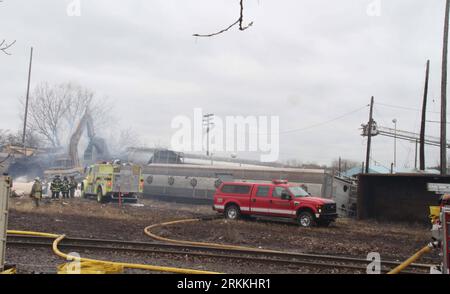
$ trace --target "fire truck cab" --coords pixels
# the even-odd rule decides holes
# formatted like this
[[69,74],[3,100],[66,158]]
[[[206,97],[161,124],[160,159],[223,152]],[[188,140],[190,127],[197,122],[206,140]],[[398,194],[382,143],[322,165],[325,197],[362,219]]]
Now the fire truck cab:
[[336,205],[335,201],[312,196],[301,187],[297,185],[290,184],[286,181],[282,180],[275,180],[270,183],[227,182],[222,183],[218,188],[214,196],[214,204],[213,209],[220,213],[224,213],[226,218],[231,219],[237,219],[241,216],[263,216],[295,219],[303,227],[309,227],[315,225],[327,226],[337,218]]

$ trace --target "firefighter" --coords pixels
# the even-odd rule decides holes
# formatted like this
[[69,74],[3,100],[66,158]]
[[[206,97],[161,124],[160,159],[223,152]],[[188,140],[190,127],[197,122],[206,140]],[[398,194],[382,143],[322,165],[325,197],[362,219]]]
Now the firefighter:
[[69,184],[70,190],[70,198],[74,198],[75,194],[75,191],[77,187],[78,183],[76,182],[74,177],[72,176],[71,175]]
[[62,198],[69,198],[70,184],[66,176],[64,176],[61,187]]
[[56,175],[52,181],[50,189],[51,189],[52,195],[52,200],[59,199],[59,195],[61,191],[62,186],[62,182],[59,175]]
[[42,185],[38,176],[35,179],[32,187],[30,196],[34,201],[36,207],[39,207],[40,201],[42,198]]

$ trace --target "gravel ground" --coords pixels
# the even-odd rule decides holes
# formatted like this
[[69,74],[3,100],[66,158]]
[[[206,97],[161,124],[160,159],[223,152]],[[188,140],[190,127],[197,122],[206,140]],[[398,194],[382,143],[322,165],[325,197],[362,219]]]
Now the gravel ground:
[[[343,219],[328,228],[315,228],[305,229],[291,223],[264,220],[230,221],[221,219],[217,220],[183,224],[155,229],[156,233],[169,238],[239,245],[288,251],[349,256],[365,258],[369,252],[380,252],[382,258],[393,260],[404,260],[426,244],[431,238],[427,227],[419,225],[391,224]],[[41,207],[35,209],[28,198],[12,199],[10,207],[9,229],[35,231],[64,234],[70,237],[79,237],[145,241],[151,241],[142,230],[148,225],[161,222],[202,216],[217,215],[209,206],[203,206],[171,203],[149,200],[142,200],[142,208],[129,205],[119,208],[117,203],[101,205],[92,200],[72,199],[64,201],[43,203]],[[198,269],[232,273],[342,273],[336,269],[302,268],[276,265],[270,266],[242,261],[181,256],[170,256],[117,252],[93,251],[80,252],[82,256],[109,260]],[[51,249],[10,246],[7,251],[7,262],[13,264],[17,264],[20,273],[46,273],[55,272],[56,266],[64,262],[53,254]],[[437,256],[432,256],[421,261],[430,261]]]
[[379,252],[383,258],[391,260],[403,260],[426,245],[430,239],[430,232],[426,227],[419,225],[403,225],[341,219],[327,228],[320,227],[308,228],[301,228],[294,223],[278,222],[271,220],[260,220],[231,221],[223,219],[207,222],[181,224],[154,230],[161,235],[170,238],[228,244],[237,244],[268,249],[272,249],[296,252],[337,255],[365,258],[369,252]]

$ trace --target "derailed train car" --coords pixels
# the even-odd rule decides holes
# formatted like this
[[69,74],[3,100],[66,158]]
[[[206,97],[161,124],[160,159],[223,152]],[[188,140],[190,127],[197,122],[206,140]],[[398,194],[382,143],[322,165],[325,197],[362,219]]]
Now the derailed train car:
[[201,202],[205,203],[212,202],[214,193],[217,187],[224,181],[265,181],[270,182],[275,179],[281,179],[301,185],[305,185],[308,191],[313,195],[328,198],[332,198],[332,176],[324,170],[262,167],[208,166],[181,164],[151,164],[143,167],[144,189],[144,197],[164,199],[167,200],[183,200],[191,202]]

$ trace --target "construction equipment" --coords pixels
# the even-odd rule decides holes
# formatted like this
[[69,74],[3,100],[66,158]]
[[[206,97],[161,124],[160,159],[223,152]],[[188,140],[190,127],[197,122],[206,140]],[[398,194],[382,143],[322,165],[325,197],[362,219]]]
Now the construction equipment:
[[88,109],[87,109],[85,113],[81,119],[77,128],[71,137],[69,147],[69,156],[72,161],[72,165],[79,168],[80,164],[78,153],[78,147],[81,136],[85,127],[86,127],[89,140],[89,144],[84,154],[84,161],[87,162],[92,163],[98,160],[107,160],[109,157],[109,152],[104,140],[101,138],[96,136],[92,117]]
[[5,263],[6,239],[7,228],[8,218],[8,202],[10,197],[12,184],[10,176],[2,176],[0,179],[0,273],[4,270]]
[[92,116],[87,108],[75,131],[72,135],[70,139],[68,154],[68,157],[60,157],[56,162],[56,166],[45,171],[44,173],[47,178],[50,178],[56,175],[79,176],[83,174],[83,168],[81,165],[78,150],[79,143],[84,130],[87,129],[87,133],[89,140],[89,144],[84,154],[84,160],[85,164],[91,164],[100,160],[108,160],[110,155],[105,142],[102,138],[96,136]]

